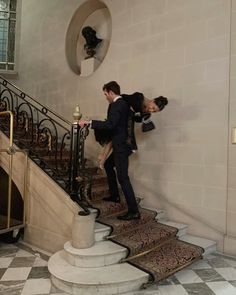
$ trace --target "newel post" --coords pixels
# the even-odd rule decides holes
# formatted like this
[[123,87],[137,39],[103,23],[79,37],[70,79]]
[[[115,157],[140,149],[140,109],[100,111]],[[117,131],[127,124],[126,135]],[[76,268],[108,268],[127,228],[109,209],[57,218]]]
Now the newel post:
[[90,211],[83,204],[83,200],[81,199],[81,195],[79,195],[79,183],[77,179],[79,173],[78,169],[82,168],[84,159],[84,152],[81,148],[80,141],[82,140],[80,137],[80,131],[79,120],[81,119],[82,115],[80,111],[79,105],[77,105],[73,114],[74,121],[72,125],[72,141],[71,145],[72,151],[72,157],[71,161],[72,165],[71,170],[71,196],[73,200],[77,201],[77,202],[83,210],[81,210],[76,214],[74,216],[72,224],[72,247],[79,249],[87,248],[91,247],[94,243],[94,239],[95,215],[90,213]]

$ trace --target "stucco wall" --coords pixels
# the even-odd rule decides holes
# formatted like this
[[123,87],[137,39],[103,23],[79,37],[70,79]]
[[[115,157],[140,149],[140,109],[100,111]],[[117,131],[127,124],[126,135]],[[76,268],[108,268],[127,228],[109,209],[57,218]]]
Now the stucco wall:
[[235,225],[236,217],[236,164],[236,144],[231,144],[231,139],[232,131],[233,127],[236,127],[236,1],[234,0],[232,1],[231,24],[231,50],[230,57],[231,55],[230,66],[230,89],[229,112],[229,138],[228,171],[228,191],[227,200],[228,198],[227,207],[227,235],[225,238],[225,252],[235,255],[236,250],[236,229]]
[[[145,197],[145,205],[165,209],[170,219],[190,224],[189,232],[219,241],[219,251],[225,250],[224,235],[236,219],[235,210],[226,217],[227,207],[234,208],[226,202],[234,200],[236,178],[231,176],[229,195],[227,190],[228,174],[235,177],[235,163],[228,168],[227,163],[228,159],[229,81],[230,47],[230,20],[231,10],[235,9],[235,0],[231,9],[231,0],[108,0],[103,0],[110,10],[112,21],[112,34],[110,48],[102,64],[92,76],[85,78],[75,75],[68,67],[65,56],[65,36],[71,17],[83,1],[71,0],[67,5],[64,0],[24,0],[22,4],[21,33],[19,64],[19,80],[14,81],[24,90],[69,119],[76,103],[80,104],[83,115],[95,118],[105,118],[107,103],[103,96],[101,88],[104,83],[115,79],[122,85],[122,92],[127,93],[137,91],[144,92],[147,97],[155,97],[163,94],[169,98],[169,106],[161,113],[152,116],[157,128],[150,133],[142,134],[138,125],[137,132],[139,152],[132,157],[130,165],[131,174],[137,194]],[[235,95],[234,70],[235,32],[232,32],[231,85],[231,104]],[[88,138],[87,153],[89,157],[96,154],[98,150],[92,135]],[[234,147],[230,145],[231,158],[236,158],[233,154]],[[232,14],[234,27],[235,27],[235,10]],[[234,119],[231,111],[231,124],[235,124]]]

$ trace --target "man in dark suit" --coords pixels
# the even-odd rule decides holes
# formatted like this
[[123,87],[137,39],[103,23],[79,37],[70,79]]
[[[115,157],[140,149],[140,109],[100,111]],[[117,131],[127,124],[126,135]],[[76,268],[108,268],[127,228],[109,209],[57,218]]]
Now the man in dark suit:
[[127,141],[127,128],[129,112],[129,104],[120,96],[120,87],[115,81],[111,81],[103,86],[104,95],[105,95],[109,103],[107,115],[107,120],[103,121],[94,120],[90,121],[80,120],[79,124],[82,127],[87,124],[91,124],[91,129],[104,130],[108,130],[111,132],[111,136],[113,151],[106,161],[104,166],[107,176],[109,188],[111,196],[107,198],[104,198],[105,201],[120,202],[119,189],[118,191],[117,177],[126,200],[128,208],[127,214],[118,217],[118,219],[125,220],[139,219],[140,215],[134,192],[128,174],[128,158],[130,154],[130,150]]

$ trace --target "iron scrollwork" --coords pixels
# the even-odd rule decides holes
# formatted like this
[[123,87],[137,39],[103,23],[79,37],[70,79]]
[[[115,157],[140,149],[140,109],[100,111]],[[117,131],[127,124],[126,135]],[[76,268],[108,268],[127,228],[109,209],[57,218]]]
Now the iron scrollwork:
[[[12,110],[14,117],[14,143],[29,151],[29,157],[37,164],[65,190],[74,200],[80,204],[89,198],[91,190],[91,177],[86,171],[85,167],[84,148],[84,144],[89,132],[87,127],[81,129],[77,126],[74,130],[73,124],[62,117],[22,91],[5,79],[0,76],[0,111]],[[0,128],[7,136],[9,130],[8,121],[1,117]],[[77,182],[76,177],[81,177],[82,181]],[[82,204],[82,207],[86,210],[87,207]]]

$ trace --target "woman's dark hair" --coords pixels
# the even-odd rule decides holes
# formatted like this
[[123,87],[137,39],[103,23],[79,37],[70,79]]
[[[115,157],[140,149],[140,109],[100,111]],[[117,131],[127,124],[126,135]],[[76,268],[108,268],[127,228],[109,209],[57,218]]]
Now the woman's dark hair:
[[109,82],[105,84],[104,83],[103,90],[103,91],[107,91],[107,92],[111,91],[118,95],[120,95],[120,88],[119,84],[115,81],[111,81]]
[[156,98],[154,98],[154,101],[156,105],[157,105],[160,111],[164,109],[164,108],[168,103],[168,99],[166,97],[160,96]]

